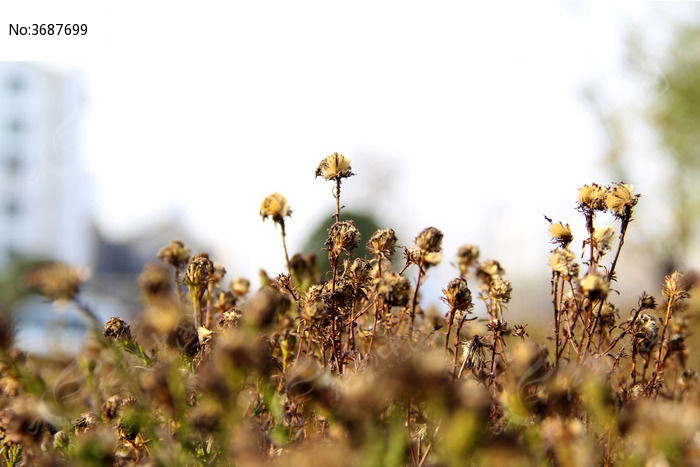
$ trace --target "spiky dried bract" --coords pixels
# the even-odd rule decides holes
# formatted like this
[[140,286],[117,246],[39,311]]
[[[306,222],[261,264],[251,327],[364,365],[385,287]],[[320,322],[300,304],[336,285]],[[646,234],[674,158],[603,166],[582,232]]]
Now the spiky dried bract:
[[579,265],[576,261],[576,257],[574,253],[565,248],[557,248],[550,254],[550,266],[554,272],[558,273],[564,276],[566,280],[578,277],[579,271]]
[[260,211],[260,214],[264,220],[271,216],[274,222],[280,223],[284,222],[284,218],[290,216],[292,212],[285,196],[279,193],[274,193],[269,195],[263,200]]
[[157,258],[166,263],[178,269],[183,267],[189,262],[190,250],[181,241],[175,240],[168,245],[161,248],[157,254]]
[[410,298],[411,284],[407,278],[395,273],[385,273],[377,286],[377,293],[382,298],[383,302],[390,306],[406,306]]
[[585,185],[579,189],[578,204],[580,209],[586,209],[590,211],[601,211],[606,209],[606,198],[608,193],[606,188],[595,183],[589,185]]
[[104,336],[110,339],[121,342],[122,341],[127,341],[131,340],[131,332],[130,327],[122,318],[116,317],[112,317],[105,323],[104,330]]
[[608,283],[603,276],[595,272],[590,272],[580,280],[579,284],[584,294],[591,300],[601,300],[608,296]]
[[197,253],[189,262],[183,278],[186,285],[193,287],[205,285],[209,280],[211,275],[214,273],[214,266],[207,253]]
[[424,252],[440,252],[442,247],[443,233],[438,229],[434,227],[428,227],[419,233],[415,240],[416,245]]
[[652,310],[656,308],[656,301],[655,297],[648,294],[647,292],[643,292],[643,293],[639,300],[639,308],[642,309],[648,309]]
[[81,285],[87,278],[87,274],[85,270],[80,269],[61,263],[54,262],[42,265],[32,270],[24,276],[24,281],[28,286],[36,289],[42,295],[51,300],[66,301],[72,301],[77,295]]
[[620,182],[608,189],[606,198],[605,200],[607,209],[617,217],[622,218],[629,215],[632,209],[637,203],[640,196],[641,195],[633,193],[633,188],[631,185]]
[[368,242],[367,247],[368,251],[373,255],[381,258],[390,260],[392,258],[397,241],[397,238],[394,230],[390,228],[385,229],[380,229],[374,232],[374,233]]
[[457,262],[460,272],[460,274],[465,275],[470,267],[477,264],[480,254],[480,250],[478,246],[470,244],[466,244],[459,247],[457,254]]
[[562,248],[566,248],[570,244],[573,239],[572,231],[569,224],[564,224],[561,222],[557,222],[551,224],[549,231],[552,239],[552,243],[559,244]]
[[349,253],[359,245],[360,239],[360,233],[353,220],[348,220],[349,221],[335,222],[329,229],[328,234],[328,238],[325,243],[328,248],[329,254],[332,257],[337,258],[343,253]]
[[453,310],[465,311],[469,310],[473,307],[472,296],[466,280],[460,278],[456,278],[449,283],[446,289],[443,289],[444,299]]
[[350,164],[351,162],[349,158],[336,152],[328,156],[322,160],[315,172],[316,177],[322,176],[323,178],[327,180],[347,178],[353,175]]

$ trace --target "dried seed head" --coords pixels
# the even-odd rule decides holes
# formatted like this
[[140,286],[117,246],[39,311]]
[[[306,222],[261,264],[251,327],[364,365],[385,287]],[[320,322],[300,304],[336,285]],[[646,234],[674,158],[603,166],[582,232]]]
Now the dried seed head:
[[643,293],[639,300],[639,305],[640,309],[648,309],[652,310],[656,308],[656,301],[654,297],[650,295],[645,292],[643,292]]
[[354,297],[354,288],[351,283],[351,282],[341,278],[337,278],[335,285],[335,291],[333,291],[333,285],[331,281],[326,282],[324,286],[324,294],[329,298],[326,300],[331,300],[337,308],[345,309],[349,309],[352,305]]
[[98,422],[98,418],[93,412],[88,412],[81,415],[73,421],[76,433],[78,435],[91,431],[96,428]]
[[510,301],[512,293],[512,286],[511,282],[504,279],[500,276],[494,276],[489,288],[489,296],[504,303],[508,303]]
[[594,272],[589,272],[585,277],[580,280],[579,284],[586,297],[592,300],[604,299],[608,293],[608,285],[606,280],[600,275]]
[[267,196],[263,201],[261,206],[260,213],[264,221],[268,217],[272,217],[273,221],[278,223],[282,223],[285,217],[291,216],[292,211],[288,204],[285,196],[279,193],[274,193]]
[[222,280],[226,273],[226,269],[221,265],[217,264],[214,264],[213,269],[213,271],[209,278],[209,281],[214,284],[217,284]]
[[110,339],[120,342],[127,341],[131,340],[131,333],[129,325],[122,319],[118,317],[112,317],[105,323],[104,330],[104,336]]
[[326,301],[326,296],[323,285],[314,285],[307,291],[302,302],[302,314],[304,318],[312,322],[320,322],[328,316],[329,308],[328,304]]
[[466,244],[459,247],[457,254],[457,262],[460,272],[460,274],[465,275],[467,272],[468,268],[477,263],[480,253],[479,247],[475,245]]
[[461,278],[456,278],[449,283],[446,289],[443,289],[444,299],[450,306],[453,310],[468,311],[473,307],[471,292],[467,285],[467,281]]
[[353,262],[348,265],[346,272],[357,284],[364,284],[369,278],[372,269],[371,265],[369,261],[363,258],[356,258]]
[[87,272],[61,263],[48,263],[34,269],[24,276],[25,283],[30,287],[37,289],[38,292],[50,300],[69,301],[73,300],[78,293],[80,286],[87,278]]
[[350,159],[343,155],[336,152],[328,156],[322,160],[315,172],[316,177],[323,176],[324,179],[329,180],[335,179],[337,180],[355,175],[351,172]]
[[218,324],[220,328],[225,329],[237,328],[239,322],[242,315],[242,311],[238,308],[234,307],[228,311],[223,312]]
[[443,257],[442,252],[428,252],[423,255],[423,262],[422,267],[427,268],[433,266],[437,266],[441,262]]
[[639,194],[633,194],[633,186],[620,182],[608,189],[605,201],[607,209],[616,216],[620,218],[629,215],[632,209],[637,203],[640,196]]
[[568,224],[564,225],[562,222],[558,222],[556,223],[552,223],[549,230],[552,239],[552,243],[558,244],[564,248],[572,242],[573,238],[572,230]]
[[664,284],[662,290],[663,293],[669,302],[673,302],[687,298],[689,294],[685,284],[682,283],[682,272],[676,271],[665,277]]
[[603,328],[612,328],[615,324],[618,313],[617,309],[611,302],[607,302],[602,306],[599,317],[599,322],[601,327],[598,332],[602,332]]
[[565,248],[557,248],[550,254],[550,266],[553,271],[559,273],[566,279],[574,278],[578,277],[579,267],[574,254],[569,250]]
[[394,249],[397,241],[396,235],[393,229],[389,228],[387,229],[381,229],[374,232],[367,245],[367,249],[372,255],[387,259],[391,259],[394,253]]
[[633,345],[636,353],[649,354],[659,338],[659,328],[655,319],[651,316],[643,312],[634,323],[634,334]]
[[493,282],[494,278],[499,277],[505,274],[505,271],[497,260],[487,260],[481,263],[480,263],[477,269],[477,279],[483,283],[487,286]]
[[428,227],[418,234],[415,240],[416,245],[424,252],[440,252],[441,250],[443,235],[441,231],[434,227]]
[[183,279],[186,284],[191,287],[200,287],[206,284],[214,271],[214,267],[212,262],[206,253],[197,253],[189,262]]
[[161,248],[157,254],[158,259],[178,269],[184,267],[187,263],[189,259],[190,251],[181,241],[174,240],[168,245]]
[[410,296],[411,285],[408,279],[396,273],[385,273],[379,283],[376,291],[386,304],[390,306],[404,306],[408,303]]
[[593,236],[595,243],[594,245],[598,248],[599,251],[604,252],[610,249],[615,232],[613,228],[609,226],[602,227],[595,227]]
[[166,295],[170,292],[172,283],[172,277],[167,267],[159,263],[150,262],[145,265],[139,279],[139,283],[143,291],[147,297],[152,298]]
[[585,185],[579,189],[578,204],[580,209],[595,210],[606,210],[606,203],[607,189],[595,183],[590,185]]
[[250,285],[250,281],[245,278],[236,276],[231,282],[230,288],[234,295],[238,298],[245,296],[248,293]]
[[360,239],[360,234],[353,220],[348,221],[338,222],[332,225],[328,232],[329,236],[325,243],[328,248],[329,254],[332,258],[338,258],[342,252],[349,253],[359,245]]

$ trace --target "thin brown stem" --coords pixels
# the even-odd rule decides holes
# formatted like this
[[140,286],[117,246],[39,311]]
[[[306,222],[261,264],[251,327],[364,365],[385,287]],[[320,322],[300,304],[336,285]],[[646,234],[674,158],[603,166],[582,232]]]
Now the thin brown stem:
[[419,268],[416,286],[413,297],[411,308],[410,319],[409,338],[412,340],[415,317],[415,312],[418,300],[419,291],[421,283],[421,280],[423,276],[424,272],[423,268],[421,264],[418,265]]

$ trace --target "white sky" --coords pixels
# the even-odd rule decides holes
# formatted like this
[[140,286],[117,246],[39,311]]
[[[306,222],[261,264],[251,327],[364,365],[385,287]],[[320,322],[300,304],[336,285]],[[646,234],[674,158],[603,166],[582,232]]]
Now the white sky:
[[[599,124],[582,98],[582,88],[592,83],[614,91],[606,105],[625,105],[632,95],[621,71],[625,35],[633,25],[646,28],[663,22],[664,7],[647,4],[484,4],[469,6],[462,2],[198,2],[4,2],[0,9],[4,22],[25,24],[62,21],[88,24],[87,37],[10,37],[0,31],[0,58],[51,61],[82,74],[87,96],[84,118],[84,160],[95,179],[97,220],[114,237],[131,234],[178,211],[232,273],[253,274],[259,266],[278,273],[283,267],[278,231],[269,223],[263,224],[257,214],[264,195],[277,191],[286,194],[295,214],[288,228],[292,250],[299,246],[320,217],[334,209],[329,184],[313,179],[314,168],[325,155],[338,150],[352,158],[356,176],[344,184],[344,204],[357,209],[371,207],[408,242],[424,227],[433,225],[445,231],[445,255],[451,258],[461,242],[479,243],[485,256],[496,256],[514,276],[540,266],[546,277],[547,236],[542,214],[573,222],[576,188],[589,181],[610,182],[599,161],[606,145]],[[651,166],[632,181],[642,191],[652,188]],[[451,270],[446,261],[436,276],[450,279]]]

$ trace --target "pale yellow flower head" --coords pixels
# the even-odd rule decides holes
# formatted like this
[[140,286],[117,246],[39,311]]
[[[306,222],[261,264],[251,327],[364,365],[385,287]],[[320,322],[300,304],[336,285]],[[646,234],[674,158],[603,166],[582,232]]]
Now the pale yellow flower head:
[[349,177],[353,175],[350,164],[351,162],[349,158],[341,154],[336,152],[323,159],[316,170],[316,177],[321,176],[327,180],[345,178]]
[[623,183],[619,183],[609,189],[605,200],[607,209],[618,217],[622,217],[637,204],[639,196],[633,193],[633,186]]
[[579,189],[578,203],[580,207],[592,210],[604,210],[606,206],[607,189],[597,184],[594,183],[589,185],[585,185]]
[[564,225],[561,221],[556,223],[552,223],[550,227],[550,234],[552,238],[552,242],[560,244],[562,247],[566,247],[573,240],[573,236],[571,228],[568,224]]
[[615,232],[613,228],[609,226],[602,227],[595,227],[593,236],[597,246],[600,251],[606,251],[611,247]]
[[568,278],[573,278],[578,276],[579,270],[579,265],[575,262],[576,257],[570,250],[563,248],[558,248],[553,251],[550,257],[550,266],[552,270]]
[[287,203],[286,197],[279,193],[274,193],[267,196],[262,203],[260,213],[264,220],[268,217],[272,217],[275,222],[281,222],[283,218],[291,215],[291,209]]
[[592,300],[599,299],[604,299],[608,293],[608,283],[602,276],[594,272],[590,272],[579,282],[579,284],[582,290],[587,297]]

